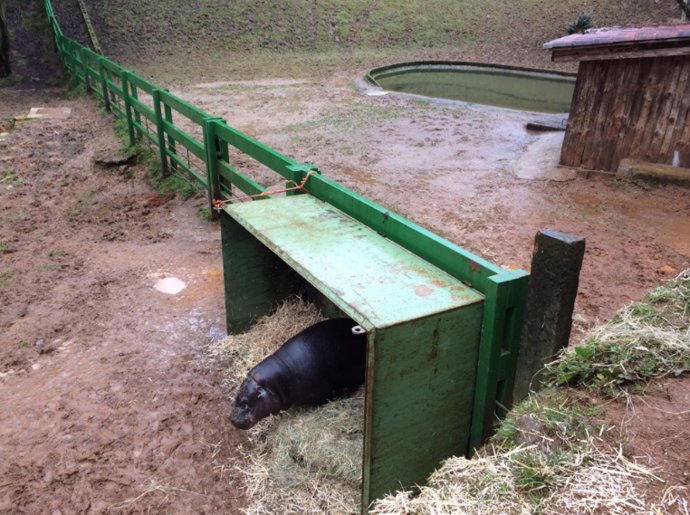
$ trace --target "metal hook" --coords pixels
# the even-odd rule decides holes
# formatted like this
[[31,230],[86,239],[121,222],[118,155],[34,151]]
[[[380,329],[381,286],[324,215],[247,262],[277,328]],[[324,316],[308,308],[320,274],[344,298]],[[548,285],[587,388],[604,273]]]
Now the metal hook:
[[366,334],[366,330],[359,325],[355,325],[357,326],[352,327],[351,332],[352,330],[352,334],[357,335],[359,335]]

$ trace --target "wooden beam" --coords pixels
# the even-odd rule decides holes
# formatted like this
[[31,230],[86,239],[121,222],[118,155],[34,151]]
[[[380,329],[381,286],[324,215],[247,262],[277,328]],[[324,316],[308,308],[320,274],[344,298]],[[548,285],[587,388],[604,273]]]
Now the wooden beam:
[[684,41],[681,46],[658,48],[645,48],[639,45],[620,47],[607,46],[605,47],[575,47],[552,50],[552,61],[557,62],[589,61],[642,58],[684,55],[690,55],[690,42]]

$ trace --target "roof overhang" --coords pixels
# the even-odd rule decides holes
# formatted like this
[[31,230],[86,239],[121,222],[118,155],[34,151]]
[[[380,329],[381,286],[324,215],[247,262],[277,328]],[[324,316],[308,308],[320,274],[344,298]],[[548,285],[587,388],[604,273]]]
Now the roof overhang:
[[546,43],[543,47],[552,51],[552,60],[557,62],[603,60],[684,55],[690,55],[690,24],[649,27],[609,28],[591,30],[584,33],[573,34]]

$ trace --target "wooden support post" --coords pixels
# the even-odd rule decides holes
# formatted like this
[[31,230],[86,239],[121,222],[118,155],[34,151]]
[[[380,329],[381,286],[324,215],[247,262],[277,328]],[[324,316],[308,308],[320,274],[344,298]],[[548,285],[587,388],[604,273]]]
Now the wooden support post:
[[132,110],[130,92],[129,71],[123,71],[121,75],[121,87],[122,87],[125,118],[127,125],[130,144],[133,148],[136,144],[136,139],[132,115]]
[[[139,101],[138,94],[138,89],[136,85],[128,80],[128,82],[131,87],[131,98],[138,102]],[[133,121],[141,127],[141,115],[139,111],[133,108],[132,109]],[[135,133],[138,141],[140,138],[140,132],[135,129]],[[137,126],[133,124],[135,127]]]
[[[174,124],[173,119],[172,108],[168,105],[164,103],[164,111],[165,121],[172,125]],[[177,155],[176,146],[174,138],[168,134],[167,136],[168,152],[172,155]],[[178,166],[177,162],[172,158],[169,163],[173,173],[177,172]],[[170,91],[167,88],[166,91]]]
[[98,66],[101,85],[105,111],[111,111],[110,102],[110,98],[109,91],[107,85],[107,77],[103,58],[98,58]]
[[87,56],[87,50],[84,46],[80,50],[80,58],[83,64],[84,78],[85,87],[87,94],[91,90],[90,77],[89,66],[89,62]]
[[212,219],[216,220],[218,217],[216,210],[214,209],[215,201],[221,199],[220,188],[220,181],[218,173],[218,159],[222,157],[219,142],[216,133],[216,124],[223,121],[220,117],[209,117],[204,120],[203,130],[204,144],[206,155],[206,172],[207,176],[209,205]]
[[529,283],[525,318],[521,338],[513,397],[515,403],[527,397],[530,390],[538,388],[541,370],[545,364],[553,360],[559,351],[568,345],[572,322],[572,316],[585,248],[585,239],[552,230],[541,230],[536,235],[532,261],[531,278]]
[[163,177],[168,177],[170,173],[169,171],[164,128],[164,122],[161,105],[161,90],[157,89],[153,89],[151,94],[152,94],[156,119],[156,126],[158,143]]

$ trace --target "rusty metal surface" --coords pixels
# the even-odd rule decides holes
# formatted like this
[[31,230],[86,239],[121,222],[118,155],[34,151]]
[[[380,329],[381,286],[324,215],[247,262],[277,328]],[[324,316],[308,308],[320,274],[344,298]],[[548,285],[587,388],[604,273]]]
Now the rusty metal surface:
[[655,43],[661,45],[668,43],[683,41],[690,41],[690,24],[653,26],[643,27],[616,27],[595,29],[582,33],[573,34],[545,43],[544,48],[552,50],[563,48],[586,47],[599,47],[611,45],[620,45],[646,43]]

